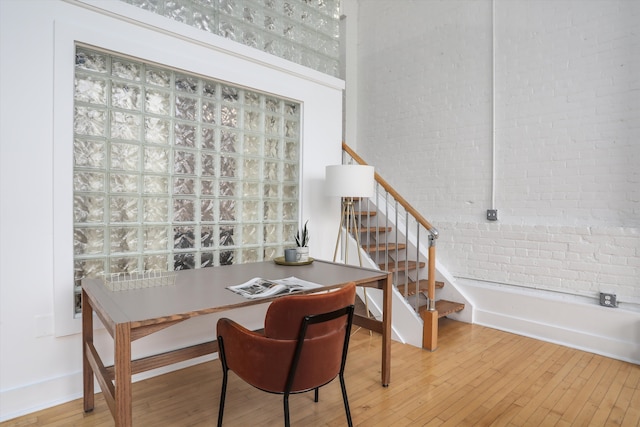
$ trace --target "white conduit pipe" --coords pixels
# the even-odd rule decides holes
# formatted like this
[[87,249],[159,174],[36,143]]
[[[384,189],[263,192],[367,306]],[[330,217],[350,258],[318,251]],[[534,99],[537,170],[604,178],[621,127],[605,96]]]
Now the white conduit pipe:
[[496,104],[495,99],[496,95],[495,74],[496,74],[495,69],[496,62],[495,53],[495,0],[492,0],[492,19],[491,23],[492,39],[491,53],[492,55],[492,119],[492,169],[491,176],[492,174],[491,191],[491,209],[496,209],[496,134]]

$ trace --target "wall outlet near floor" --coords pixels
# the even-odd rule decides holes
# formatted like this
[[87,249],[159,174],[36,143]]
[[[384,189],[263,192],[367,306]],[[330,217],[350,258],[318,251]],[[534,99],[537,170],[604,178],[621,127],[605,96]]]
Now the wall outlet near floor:
[[600,304],[601,306],[610,307],[616,307],[618,306],[617,301],[616,294],[610,293],[605,293],[601,292],[600,295]]
[[487,220],[492,221],[497,221],[498,217],[497,216],[497,210],[495,209],[488,209],[487,212]]

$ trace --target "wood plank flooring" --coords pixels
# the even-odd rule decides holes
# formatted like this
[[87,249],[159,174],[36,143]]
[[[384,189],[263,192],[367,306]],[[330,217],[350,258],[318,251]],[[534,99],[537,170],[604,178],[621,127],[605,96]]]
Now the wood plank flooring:
[[[358,426],[561,426],[640,426],[640,366],[475,325],[442,319],[438,351],[430,352],[393,342],[391,384],[387,389],[380,386],[380,336],[363,331],[355,332],[352,338],[346,372],[346,382],[354,424]],[[213,361],[133,384],[133,425],[161,427],[212,426],[216,425],[221,373],[219,361]],[[224,426],[283,425],[281,397],[256,390],[231,373],[224,419]],[[112,417],[101,395],[97,395],[95,411],[85,414],[82,409],[82,401],[78,400],[1,423],[2,427],[35,426],[90,426],[94,427],[113,426]],[[290,400],[292,426],[342,426],[346,424],[338,380],[320,389],[320,402],[314,403],[312,393],[292,396]]]

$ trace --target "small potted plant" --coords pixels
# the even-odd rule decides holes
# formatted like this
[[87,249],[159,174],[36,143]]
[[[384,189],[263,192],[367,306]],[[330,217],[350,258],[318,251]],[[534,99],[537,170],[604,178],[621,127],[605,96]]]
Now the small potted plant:
[[303,228],[296,233],[295,239],[297,246],[296,250],[298,254],[297,258],[299,262],[307,262],[309,259],[309,250],[308,246],[309,238],[309,233],[307,225],[308,219],[304,224]]

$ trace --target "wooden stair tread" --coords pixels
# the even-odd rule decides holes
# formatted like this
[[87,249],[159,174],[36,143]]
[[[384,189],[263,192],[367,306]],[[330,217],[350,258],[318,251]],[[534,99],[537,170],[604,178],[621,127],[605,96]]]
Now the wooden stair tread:
[[382,263],[378,264],[379,268],[384,271],[392,272],[410,270],[414,270],[418,268],[423,268],[427,264],[424,262],[417,263],[416,261],[407,261],[405,266],[405,261],[401,261],[397,263],[395,262]]
[[368,245],[361,245],[364,250],[368,252],[384,252],[385,250],[389,251],[402,250],[406,249],[407,244],[401,243],[394,243],[390,242],[388,243],[384,243]]
[[357,230],[361,233],[366,233],[375,234],[376,232],[383,233],[390,232],[392,229],[391,225],[386,227],[380,226],[374,226],[366,227],[368,226],[364,226],[362,227],[358,227]]
[[[408,282],[408,290],[406,295],[404,292],[405,284],[396,285],[398,290],[403,296],[410,296],[415,295],[416,289],[415,282]],[[419,291],[426,294],[428,291],[428,279],[424,279],[419,281]],[[436,281],[435,286],[436,289],[440,289],[444,287],[444,282]]]
[[375,216],[377,215],[377,211],[355,211],[354,214],[356,218],[359,217],[370,217]]
[[[438,318],[441,318],[453,313],[461,311],[465,308],[465,304],[446,300],[437,300],[435,304],[436,306],[436,310],[438,313]],[[426,306],[424,306],[419,308],[419,312],[428,311]]]

